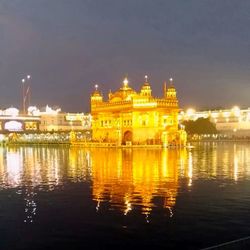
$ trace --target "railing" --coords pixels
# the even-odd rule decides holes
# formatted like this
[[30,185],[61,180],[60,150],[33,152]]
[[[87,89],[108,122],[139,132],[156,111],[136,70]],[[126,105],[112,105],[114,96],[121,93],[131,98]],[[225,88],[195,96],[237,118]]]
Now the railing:
[[210,250],[219,249],[223,250],[230,249],[250,249],[250,236],[248,236],[246,237],[240,238],[236,240],[230,241],[223,243],[215,245],[210,247],[204,248],[201,250]]
[[[100,111],[107,109],[114,108],[124,109],[131,108],[134,106],[141,104],[151,104],[155,103],[156,105],[154,106],[153,104],[153,107],[165,107],[178,108],[178,101],[176,102],[170,102],[169,100],[163,99],[153,98],[149,100],[135,100],[137,99],[129,101],[109,102],[105,102],[97,103],[92,107],[93,111],[97,112]],[[144,105],[140,106],[143,107],[143,106]]]

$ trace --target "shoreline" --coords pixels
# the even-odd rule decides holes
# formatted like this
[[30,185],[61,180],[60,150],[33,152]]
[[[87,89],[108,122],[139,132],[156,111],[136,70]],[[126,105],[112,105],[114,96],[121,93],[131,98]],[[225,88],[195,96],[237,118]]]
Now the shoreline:
[[157,144],[157,145],[142,144],[138,145],[118,145],[115,143],[111,143],[83,142],[36,142],[29,142],[4,142],[0,143],[0,146],[4,147],[11,146],[61,146],[72,147],[93,148],[120,148],[124,149],[137,148],[168,149],[178,149],[187,148],[191,148],[195,147],[191,144],[202,143],[235,143],[239,142],[250,143],[250,139],[228,139],[226,140],[189,140],[185,146],[181,145],[173,146],[174,145],[165,146]]
[[187,147],[188,146],[172,146],[170,145],[165,147],[162,145],[156,144],[158,145],[139,144],[141,145],[118,145],[114,143],[105,143],[87,142],[89,143],[83,142],[6,142],[0,144],[2,146],[61,146],[74,147],[93,148],[123,148],[127,149],[134,148],[143,148],[162,149],[166,148],[171,149],[179,149]]

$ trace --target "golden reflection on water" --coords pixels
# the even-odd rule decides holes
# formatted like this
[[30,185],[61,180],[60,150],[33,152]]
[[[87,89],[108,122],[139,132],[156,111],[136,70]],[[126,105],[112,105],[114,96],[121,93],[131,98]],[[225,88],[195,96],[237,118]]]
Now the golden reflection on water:
[[123,150],[101,149],[91,150],[92,162],[93,199],[98,203],[96,209],[98,210],[102,202],[107,201],[111,204],[112,207],[118,207],[125,215],[132,210],[134,206],[141,206],[143,214],[149,214],[154,206],[153,199],[155,197],[160,197],[163,201],[162,207],[170,209],[175,205],[178,188],[178,166],[181,158],[186,157],[186,151],[169,150],[159,150],[127,149]]
[[210,144],[197,144],[194,149],[171,150],[147,149],[117,149],[97,148],[93,149],[52,147],[0,147],[0,189],[17,188],[17,194],[24,195],[26,216],[24,222],[32,222],[37,211],[36,196],[38,191],[50,191],[72,182],[86,182],[91,185],[92,199],[96,204],[96,210],[99,211],[104,207],[104,203],[108,203],[111,209],[119,210],[125,215],[136,209],[147,217],[156,206],[167,209],[172,217],[180,186],[191,191],[195,180],[219,179],[222,183],[226,180],[230,180],[236,183],[243,178],[250,178],[250,146],[246,144],[234,144],[230,143],[224,144],[208,143]]

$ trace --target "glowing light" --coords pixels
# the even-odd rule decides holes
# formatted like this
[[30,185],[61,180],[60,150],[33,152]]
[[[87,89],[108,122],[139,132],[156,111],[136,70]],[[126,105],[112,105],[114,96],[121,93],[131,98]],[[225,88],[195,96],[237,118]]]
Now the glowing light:
[[5,129],[9,131],[22,131],[22,123],[15,121],[8,121],[10,122],[6,122],[5,125]]
[[218,117],[218,113],[213,113],[210,115],[214,118],[217,118]]
[[239,110],[241,109],[237,106],[235,106],[231,109],[234,110]]
[[186,113],[189,117],[190,116],[194,115],[195,111],[193,108],[188,108],[190,109],[187,109]]
[[95,88],[97,91],[99,86],[97,84],[96,83]]
[[7,180],[9,185],[13,187],[17,186],[20,183],[21,173],[23,167],[21,155],[17,153],[13,152],[8,152],[6,158],[7,156],[6,162],[7,160],[7,171],[8,175]]
[[50,108],[47,104],[45,114],[57,114],[62,110],[59,108],[55,110],[54,111],[51,107]]
[[124,86],[127,86],[128,85],[128,81],[127,77],[126,77],[123,82]]
[[168,79],[170,80],[171,83],[173,80],[173,78]]
[[26,82],[25,81],[25,79],[22,79],[22,83]]
[[12,107],[7,109],[2,113],[5,115],[10,116],[14,116],[12,117],[18,116],[19,112],[19,110],[15,108]]
[[29,75],[27,75],[27,79],[30,79],[32,77]]
[[125,197],[125,200],[126,208],[124,212],[124,215],[127,215],[128,212],[132,210],[132,208],[131,204],[128,199],[128,197]]
[[238,179],[238,174],[239,160],[238,158],[236,145],[234,145],[234,180],[237,181]]
[[192,153],[190,150],[189,154],[188,165],[188,175],[189,179],[188,186],[192,186],[193,169],[193,160]]
[[35,106],[29,106],[28,109],[28,114],[34,116],[39,116],[40,114],[40,110]]
[[232,113],[233,112],[235,116],[239,117],[240,115],[240,108],[238,106],[234,106],[232,109]]
[[133,107],[157,107],[157,103],[156,102],[152,102],[150,103],[135,103],[134,102]]
[[146,74],[145,76],[145,80],[147,83],[148,79],[148,76]]

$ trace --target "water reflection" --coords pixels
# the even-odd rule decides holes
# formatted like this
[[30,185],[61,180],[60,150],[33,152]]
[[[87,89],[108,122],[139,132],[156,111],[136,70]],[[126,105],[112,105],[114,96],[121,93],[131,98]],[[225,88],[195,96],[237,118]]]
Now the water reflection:
[[62,188],[66,185],[75,182],[86,183],[91,187],[92,199],[96,206],[96,210],[99,214],[108,205],[108,209],[119,211],[126,216],[134,211],[141,213],[148,219],[154,209],[164,209],[171,218],[174,214],[174,209],[180,187],[191,190],[196,180],[217,179],[223,184],[226,179],[236,184],[242,179],[250,178],[250,146],[243,144],[204,143],[195,145],[195,149],[189,150],[185,149],[179,150],[113,149],[98,148],[94,149],[51,147],[0,147],[0,190],[5,189],[16,188],[16,194],[23,196],[24,206],[24,222],[33,223],[39,210],[37,203],[37,193],[42,192],[47,192]]
[[226,143],[204,143],[196,144],[196,148],[192,151],[193,167],[193,179],[220,179],[223,183],[223,180],[234,180],[236,183],[239,179],[249,178],[250,172],[250,145],[247,143],[233,143],[228,142]]
[[98,149],[91,152],[93,161],[92,166],[93,198],[97,203],[96,209],[99,210],[101,203],[107,201],[110,203],[111,207],[119,208],[125,215],[135,207],[139,205],[141,208],[143,214],[148,215],[154,206],[153,197],[159,197],[162,201],[162,207],[170,209],[175,205],[178,187],[178,167],[180,162],[180,158],[186,157],[186,151],[148,150],[133,150],[129,149],[125,150],[118,150]]

